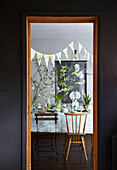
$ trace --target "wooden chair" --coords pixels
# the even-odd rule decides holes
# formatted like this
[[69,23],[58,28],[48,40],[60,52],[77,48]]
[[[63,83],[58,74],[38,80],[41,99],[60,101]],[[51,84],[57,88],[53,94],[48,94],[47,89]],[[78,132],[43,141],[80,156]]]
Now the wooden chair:
[[[53,120],[56,125],[58,118],[58,113],[49,113],[51,112],[47,113],[48,112],[44,113],[37,113],[35,114],[35,118],[37,129],[37,133],[40,137],[41,131],[39,134],[38,131],[38,121],[49,121]],[[56,132],[55,135],[55,151],[54,150],[52,147],[53,146],[52,139],[52,135],[53,133],[50,134],[51,136],[51,152],[55,152],[56,152],[56,156],[58,153],[57,153],[56,144]],[[46,146],[44,145],[45,146],[41,145],[40,147],[49,147],[50,146],[48,142],[43,142],[48,144]],[[47,133],[46,131],[45,133],[41,132],[46,135]],[[40,138],[45,140],[47,138]],[[46,152],[44,151],[39,151],[42,152]],[[39,142],[38,145],[39,147]],[[38,139],[37,141],[39,141]]]
[[46,121],[50,120],[54,120],[56,125],[58,118],[58,113],[36,113],[35,116],[36,123],[37,129],[38,132],[38,121],[45,121],[48,120]]
[[[87,155],[85,141],[84,137],[85,133],[86,122],[88,113],[86,112],[84,113],[64,113],[66,117],[67,131],[67,135],[65,144],[63,152],[64,155],[64,153],[68,142],[68,147],[66,157],[66,161],[67,161],[69,153],[71,143],[78,144],[78,143],[83,145],[84,152],[85,156],[85,159],[88,160]],[[82,128],[81,126],[81,121],[83,121],[83,126]],[[79,124],[77,123],[78,119],[79,117]],[[72,126],[70,130],[70,124],[71,122],[71,126]],[[71,119],[69,119],[70,117],[71,115]],[[81,131],[81,127],[82,129]]]

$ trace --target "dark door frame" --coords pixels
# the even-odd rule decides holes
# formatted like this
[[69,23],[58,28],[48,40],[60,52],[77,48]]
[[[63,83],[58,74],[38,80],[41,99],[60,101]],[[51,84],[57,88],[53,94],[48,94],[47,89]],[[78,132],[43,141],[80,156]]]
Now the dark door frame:
[[61,16],[56,16],[58,17],[50,16],[51,17],[45,16],[40,16],[36,15],[32,16],[31,15],[25,16],[27,15],[23,14],[22,22],[22,147],[22,160],[22,169],[30,170],[31,164],[31,78],[30,80],[31,74],[31,63],[30,59],[31,53],[31,23],[92,23],[94,24],[93,49],[93,62],[94,60],[93,67],[93,74],[94,72],[93,79],[93,129],[93,156],[93,170],[98,170],[98,138],[97,109],[97,99],[98,97],[97,90],[98,68],[98,16],[65,16],[67,17]]

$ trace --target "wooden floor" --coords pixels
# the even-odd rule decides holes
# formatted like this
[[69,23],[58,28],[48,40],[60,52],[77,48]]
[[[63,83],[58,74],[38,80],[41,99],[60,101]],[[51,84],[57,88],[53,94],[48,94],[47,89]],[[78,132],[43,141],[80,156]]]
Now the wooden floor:
[[[85,158],[83,150],[82,145],[78,144],[72,144],[67,163],[65,160],[65,155],[62,154],[63,149],[65,141],[65,134],[42,134],[32,133],[31,137],[32,139],[31,149],[32,151],[31,156],[32,154],[32,160],[31,164],[32,166],[32,170],[77,170],[93,170],[93,158],[91,140],[91,135],[86,135],[85,137],[87,152],[88,157],[88,161],[85,161]],[[56,141],[55,139],[56,136]]]

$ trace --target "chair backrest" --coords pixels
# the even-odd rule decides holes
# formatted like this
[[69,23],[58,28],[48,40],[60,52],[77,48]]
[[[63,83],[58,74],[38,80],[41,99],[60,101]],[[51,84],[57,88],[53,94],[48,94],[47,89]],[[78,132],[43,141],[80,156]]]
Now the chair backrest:
[[55,123],[57,123],[58,117],[58,113],[39,113],[35,114],[36,125],[37,123],[38,125],[38,121],[42,121],[51,120],[55,120]]
[[80,137],[80,135],[84,135],[85,133],[86,122],[88,113],[86,112],[82,113],[84,112],[80,113],[64,113],[66,117],[67,131],[69,136],[71,133],[73,136],[73,141],[79,141]]
[[35,119],[36,123],[37,131],[39,130],[38,123],[38,121],[50,121],[54,120],[56,125],[58,118],[58,113],[36,113],[35,115]]

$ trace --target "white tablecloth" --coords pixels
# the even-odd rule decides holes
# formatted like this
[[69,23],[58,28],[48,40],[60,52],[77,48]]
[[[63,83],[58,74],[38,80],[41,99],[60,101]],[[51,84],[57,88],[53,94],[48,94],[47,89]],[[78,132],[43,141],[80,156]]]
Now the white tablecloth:
[[[47,121],[48,120],[44,121],[38,121],[38,132],[60,132],[62,133],[67,132],[66,119],[64,113],[59,112],[58,115],[58,119],[56,124],[55,125],[55,121],[52,120],[51,122],[51,120]],[[93,113],[88,113],[87,120],[86,124],[85,133],[89,134],[93,134]],[[34,114],[31,114],[31,132],[37,132],[37,128]],[[83,124],[83,123],[81,120],[81,128]],[[71,119],[71,116],[69,116],[69,119]]]

